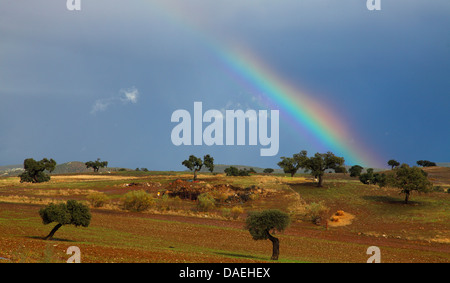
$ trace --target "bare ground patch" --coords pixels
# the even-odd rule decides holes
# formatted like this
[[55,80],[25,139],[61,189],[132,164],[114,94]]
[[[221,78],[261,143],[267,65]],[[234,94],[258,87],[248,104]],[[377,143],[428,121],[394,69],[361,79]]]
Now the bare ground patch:
[[355,216],[354,215],[347,212],[339,211],[338,211],[329,219],[327,221],[329,227],[337,227],[350,225],[355,218]]

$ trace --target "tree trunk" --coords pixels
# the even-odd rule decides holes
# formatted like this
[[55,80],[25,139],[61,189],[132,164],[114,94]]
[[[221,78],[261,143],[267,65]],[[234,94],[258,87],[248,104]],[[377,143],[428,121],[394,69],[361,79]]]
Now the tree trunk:
[[410,195],[410,191],[405,191],[406,196],[405,197],[405,204],[408,204],[409,197]]
[[291,172],[291,177],[294,177],[295,173],[296,172]]
[[279,254],[279,239],[270,235],[269,231],[266,231],[267,234],[270,241],[272,242],[273,246],[273,251],[272,255],[271,260],[278,260]]
[[196,181],[197,179],[197,171],[195,168],[194,173],[194,179],[192,180]]
[[318,183],[318,187],[323,187],[323,175],[319,175],[318,178],[319,179]]
[[51,231],[44,239],[45,240],[52,239],[53,236],[56,232],[62,225],[63,224],[57,224]]

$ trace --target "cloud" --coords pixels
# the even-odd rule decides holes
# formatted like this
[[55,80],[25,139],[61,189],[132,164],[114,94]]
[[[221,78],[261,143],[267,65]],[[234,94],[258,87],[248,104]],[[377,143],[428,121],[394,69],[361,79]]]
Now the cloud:
[[135,87],[131,87],[133,88],[119,90],[123,95],[122,94],[121,100],[124,102],[130,102],[136,104],[139,96],[139,92]]
[[110,105],[115,104],[115,103],[120,101],[125,104],[127,103],[131,103],[136,104],[138,100],[139,94],[138,88],[132,87],[128,89],[122,89],[118,92],[121,94],[118,96],[113,96],[108,98],[100,99],[96,100],[92,107],[91,112],[91,114],[95,114],[98,112],[102,112],[107,110]]
[[108,107],[111,103],[111,99],[100,99],[96,101],[95,101],[94,105],[93,105],[91,110],[91,114],[96,114],[94,113],[106,111]]

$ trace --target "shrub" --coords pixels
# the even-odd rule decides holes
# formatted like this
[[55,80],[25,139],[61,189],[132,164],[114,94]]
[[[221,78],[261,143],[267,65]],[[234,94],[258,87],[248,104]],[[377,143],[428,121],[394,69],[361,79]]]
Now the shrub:
[[216,198],[218,199],[220,203],[224,203],[228,198],[228,195],[225,193],[218,193]]
[[226,173],[226,176],[239,176],[239,169],[233,166],[231,166],[227,168],[223,171]]
[[215,199],[208,193],[203,193],[198,196],[198,202],[197,206],[199,211],[203,211],[205,212],[215,207]]
[[234,206],[231,210],[231,216],[233,219],[237,219],[240,215],[244,213],[244,209],[240,206]]
[[152,206],[154,202],[153,198],[149,194],[142,190],[138,191],[131,191],[125,194],[122,198],[122,208],[125,210],[133,211],[135,212],[139,212],[147,210]]
[[322,201],[318,203],[314,202],[306,206],[306,211],[305,215],[306,219],[316,224],[320,224],[325,215],[329,210],[329,208],[325,206],[323,202]]
[[164,194],[161,198],[157,200],[157,209],[160,211],[164,211],[177,210],[182,203],[182,201],[178,196],[174,197],[170,197],[168,194]]
[[259,198],[259,194],[257,194],[253,193],[249,195],[249,200],[252,200],[253,201],[258,199]]
[[445,192],[445,189],[443,187],[439,186],[434,186],[432,189],[433,192]]
[[106,194],[102,192],[95,192],[87,196],[87,198],[90,204],[94,207],[102,207],[108,202],[108,198]]
[[230,218],[231,216],[231,209],[227,208],[222,208],[222,216],[226,218]]
[[169,198],[168,194],[164,194],[157,202],[157,206],[158,210],[162,211],[166,210],[170,210]]
[[233,166],[231,166],[227,168],[223,171],[225,172],[227,176],[250,176],[249,172],[250,173],[254,173],[253,172],[257,173],[252,169],[248,170],[246,168],[242,169],[239,169]]
[[239,176],[250,176],[250,173],[253,173],[245,168],[244,169],[240,169],[239,172]]
[[173,206],[172,208],[173,210],[177,210],[181,208],[181,210],[184,206],[184,204],[182,200],[179,196],[177,196],[172,198],[171,197],[171,202]]

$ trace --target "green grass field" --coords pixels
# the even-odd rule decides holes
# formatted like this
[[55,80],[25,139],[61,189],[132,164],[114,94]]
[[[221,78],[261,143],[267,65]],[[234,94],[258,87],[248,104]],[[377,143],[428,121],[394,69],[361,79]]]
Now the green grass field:
[[[54,175],[50,182],[38,184],[22,184],[14,177],[0,178],[0,258],[9,258],[0,262],[65,262],[69,257],[65,252],[70,245],[80,247],[83,262],[268,262],[271,254],[271,241],[254,241],[244,227],[247,212],[269,208],[275,208],[291,213],[292,223],[288,229],[276,235],[281,240],[279,262],[365,262],[369,257],[366,253],[368,246],[378,246],[381,250],[383,262],[450,262],[450,194],[445,192],[435,192],[427,194],[413,194],[408,205],[403,204],[403,196],[395,189],[364,185],[355,179],[339,174],[328,174],[323,188],[317,188],[308,175],[299,175],[293,178],[280,174],[271,176],[257,175],[246,177],[227,177],[223,175],[199,174],[199,185],[215,188],[228,185],[243,188],[256,186],[265,190],[264,194],[244,203],[218,203],[215,208],[207,212],[196,211],[196,202],[188,200],[174,201],[169,208],[161,209],[156,206],[162,201],[156,194],[165,190],[170,183],[177,179],[187,180],[193,177],[187,172],[128,172],[108,174],[78,174]],[[42,240],[55,224],[43,225],[37,211],[47,203],[75,199],[87,202],[88,195],[97,191],[104,192],[109,198],[110,203],[102,208],[91,208],[92,218],[90,226],[86,228],[63,226],[52,241]],[[145,212],[130,212],[122,210],[117,204],[123,195],[130,190],[145,190],[155,197],[155,207]],[[318,226],[302,216],[302,212],[312,203],[321,203],[328,210]],[[350,222],[335,225],[327,220],[339,209],[354,217]],[[233,219],[224,216],[223,211],[238,205],[243,207],[244,213]]]

